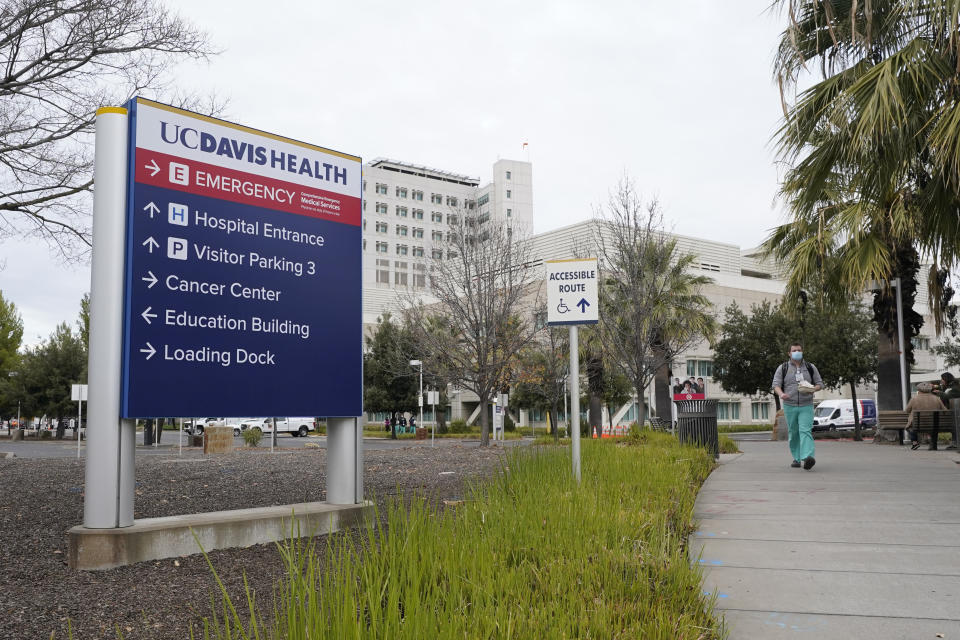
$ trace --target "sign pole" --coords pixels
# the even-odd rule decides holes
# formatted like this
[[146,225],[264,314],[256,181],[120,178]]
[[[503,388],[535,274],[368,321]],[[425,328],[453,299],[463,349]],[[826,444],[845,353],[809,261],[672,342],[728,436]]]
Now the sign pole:
[[570,421],[571,426],[572,460],[573,474],[578,484],[581,479],[580,450],[580,406],[578,340],[578,325],[572,324],[569,329],[570,357],[570,406],[571,410]]
[[81,455],[80,446],[80,428],[82,417],[82,400],[78,400],[78,417],[76,433],[77,441],[77,457],[79,460]]
[[182,447],[183,425],[183,419],[179,417],[179,448],[178,455],[182,457]]
[[135,430],[133,420],[121,420],[121,380],[124,277],[125,271],[127,165],[128,153],[128,114],[125,108],[105,107],[98,110],[96,117],[92,257],[91,274],[89,354],[89,396],[84,508],[84,527],[102,529],[131,526],[133,521]]

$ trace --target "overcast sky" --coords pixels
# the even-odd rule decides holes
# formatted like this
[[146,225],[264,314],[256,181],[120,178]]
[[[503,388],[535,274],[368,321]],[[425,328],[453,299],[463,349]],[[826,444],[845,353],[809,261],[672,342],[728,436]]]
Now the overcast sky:
[[[488,179],[498,157],[533,162],[535,233],[585,220],[625,171],[643,194],[660,198],[669,225],[678,233],[750,247],[759,243],[780,217],[774,201],[778,175],[770,142],[781,114],[778,90],[771,78],[771,61],[783,20],[766,10],[771,0],[660,2],[417,2],[314,2],[178,0],[167,3],[207,32],[223,53],[206,64],[181,67],[181,81],[186,91],[213,92],[227,101],[226,119],[364,157],[387,157]],[[89,265],[63,266],[43,245],[9,239],[0,243],[0,290],[17,305],[24,319],[27,344],[47,336],[58,322],[75,320],[81,295],[89,288]]]

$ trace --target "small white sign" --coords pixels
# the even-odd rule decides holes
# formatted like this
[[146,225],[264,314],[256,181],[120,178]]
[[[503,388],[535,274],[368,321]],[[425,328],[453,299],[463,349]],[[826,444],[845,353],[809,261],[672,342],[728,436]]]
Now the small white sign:
[[547,311],[547,321],[549,325],[594,324],[598,322],[598,271],[596,258],[560,260],[546,261]]
[[71,387],[71,400],[74,402],[84,401],[83,402],[87,401],[87,397],[88,385],[84,384],[72,384]]
[[434,390],[432,391],[428,391],[428,404],[433,405],[439,404],[439,391]]

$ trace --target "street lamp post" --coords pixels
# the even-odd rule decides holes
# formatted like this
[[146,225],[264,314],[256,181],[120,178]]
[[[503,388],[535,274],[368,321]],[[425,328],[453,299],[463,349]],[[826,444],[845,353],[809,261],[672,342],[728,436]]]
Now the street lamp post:
[[[17,428],[22,430],[21,417],[21,400],[19,397],[18,400],[17,427]],[[8,371],[8,377],[12,378],[19,375],[19,371]],[[8,434],[12,436],[12,432],[8,429]],[[12,329],[11,334],[12,336]]]
[[412,366],[419,366],[419,393],[418,397],[419,413],[419,424],[422,428],[423,422],[423,365],[422,360],[410,360],[409,364]]

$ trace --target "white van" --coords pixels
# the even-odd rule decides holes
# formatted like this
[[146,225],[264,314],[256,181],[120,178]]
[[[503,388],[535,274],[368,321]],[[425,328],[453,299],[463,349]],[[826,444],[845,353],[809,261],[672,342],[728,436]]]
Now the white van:
[[[822,401],[815,409],[813,425],[813,431],[817,431],[853,429],[855,425],[854,420],[853,403],[852,399],[836,399]],[[875,401],[870,399],[857,400],[861,426],[875,426],[877,418],[877,413]]]

